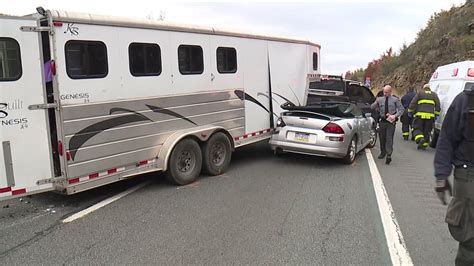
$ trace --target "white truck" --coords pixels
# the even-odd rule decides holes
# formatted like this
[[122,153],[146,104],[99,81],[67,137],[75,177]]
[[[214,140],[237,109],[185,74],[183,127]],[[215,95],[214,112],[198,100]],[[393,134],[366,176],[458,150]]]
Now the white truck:
[[466,61],[458,62],[441,66],[436,69],[429,82],[431,89],[438,94],[441,105],[441,112],[439,117],[435,122],[435,126],[431,138],[431,147],[436,147],[437,141],[445,115],[455,97],[469,86],[474,86],[474,61],[470,61]]
[[38,13],[22,17],[0,16],[0,136],[2,144],[0,155],[0,200],[46,191],[55,191],[66,194],[72,194],[147,172],[164,171],[169,179],[179,185],[193,182],[202,170],[216,176],[226,171],[234,148],[269,138],[281,109],[279,105],[287,101],[297,104],[305,102],[308,78],[319,74],[320,45],[304,40],[225,31],[216,28],[181,25],[165,22],[46,10],[38,8]]

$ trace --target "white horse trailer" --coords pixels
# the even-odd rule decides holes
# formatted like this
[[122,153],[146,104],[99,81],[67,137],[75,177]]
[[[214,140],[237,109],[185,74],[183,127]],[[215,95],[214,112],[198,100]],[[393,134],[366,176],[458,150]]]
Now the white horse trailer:
[[0,16],[0,122],[2,149],[0,153],[0,199],[4,199],[52,190],[68,195],[148,172],[165,171],[170,180],[180,185],[193,182],[202,170],[212,175],[222,174],[229,165],[232,152],[235,148],[269,138],[281,110],[280,104],[289,101],[296,104],[306,102],[307,79],[319,73],[320,46],[309,41],[225,31],[214,28],[179,25],[156,21],[131,19],[56,11],[45,11],[39,7],[39,14],[22,17]]

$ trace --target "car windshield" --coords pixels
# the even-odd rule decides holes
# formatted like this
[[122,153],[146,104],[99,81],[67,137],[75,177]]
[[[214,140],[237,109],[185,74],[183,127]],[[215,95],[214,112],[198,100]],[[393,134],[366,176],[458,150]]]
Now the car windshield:
[[330,79],[332,80],[325,80],[310,82],[309,89],[312,90],[322,90],[333,91],[344,92],[344,81],[340,80],[334,80]]
[[354,105],[350,103],[337,103],[331,102],[333,103],[317,103],[306,106],[301,108],[305,110],[317,113],[343,118],[350,118],[354,117],[353,111],[354,109]]

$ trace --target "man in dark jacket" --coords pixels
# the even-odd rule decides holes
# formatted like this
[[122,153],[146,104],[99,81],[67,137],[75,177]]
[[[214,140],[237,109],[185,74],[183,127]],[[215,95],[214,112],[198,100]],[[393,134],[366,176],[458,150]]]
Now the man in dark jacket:
[[467,83],[464,92],[458,95],[453,101],[446,114],[438,140],[434,163],[436,180],[436,191],[443,204],[446,205],[446,194],[452,190],[448,180],[454,165],[454,196],[448,207],[446,218],[450,232],[454,239],[459,242],[459,247],[455,262],[456,265],[474,265],[474,83]]
[[[416,93],[415,93],[413,88],[410,88],[407,92],[401,99],[402,104],[405,109],[404,113],[401,117],[402,127],[402,131],[404,140],[408,140],[409,138],[410,133],[410,129],[412,125],[412,119],[408,114],[408,109],[411,102],[414,97],[415,97]],[[412,133],[412,140],[414,140],[414,136]]]
[[440,112],[440,102],[438,97],[436,93],[432,92],[428,84],[425,84],[422,90],[416,94],[416,95],[412,100],[409,106],[408,112],[410,117],[414,117],[413,124],[413,133],[415,136],[415,140],[418,145],[418,149],[425,149],[429,146],[430,136],[434,123],[435,117],[439,116]]

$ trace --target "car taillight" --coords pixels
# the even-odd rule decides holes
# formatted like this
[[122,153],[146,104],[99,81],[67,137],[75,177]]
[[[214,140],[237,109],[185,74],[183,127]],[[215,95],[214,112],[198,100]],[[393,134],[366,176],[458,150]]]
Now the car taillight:
[[474,77],[474,68],[469,68],[468,71],[467,76],[470,77]]
[[344,130],[338,125],[332,122],[331,122],[327,124],[322,130],[327,133],[340,134],[344,134]]
[[279,118],[278,119],[276,123],[277,127],[282,127],[286,126],[286,125],[281,117]]

